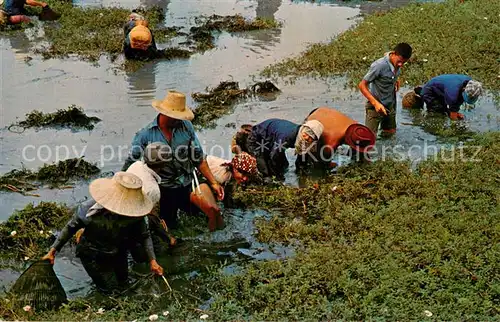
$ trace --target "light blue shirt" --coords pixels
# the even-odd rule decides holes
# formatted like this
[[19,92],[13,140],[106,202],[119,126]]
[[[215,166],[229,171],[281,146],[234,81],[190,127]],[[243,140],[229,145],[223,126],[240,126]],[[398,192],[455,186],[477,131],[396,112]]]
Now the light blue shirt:
[[165,137],[158,124],[158,116],[152,122],[138,132],[136,134],[133,140],[129,155],[122,169],[124,172],[134,162],[140,160],[147,145],[156,142],[161,142],[170,147],[171,156],[168,157],[166,165],[158,173],[161,179],[160,186],[167,188],[171,188],[184,187],[190,184],[193,177],[193,170],[199,166],[205,157],[204,153],[198,138],[195,133],[193,125],[190,121],[181,121],[180,126],[172,129],[172,137],[170,142]]

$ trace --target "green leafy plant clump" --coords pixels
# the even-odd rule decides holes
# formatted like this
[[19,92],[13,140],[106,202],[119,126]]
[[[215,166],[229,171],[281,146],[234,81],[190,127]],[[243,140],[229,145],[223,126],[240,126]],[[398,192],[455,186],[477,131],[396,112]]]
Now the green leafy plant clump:
[[26,119],[15,124],[11,125],[11,127],[18,126],[24,128],[57,127],[69,127],[75,129],[83,128],[91,131],[94,127],[94,124],[101,121],[98,117],[90,117],[85,114],[82,108],[75,105],[71,105],[66,109],[60,109],[52,113],[46,113],[36,110],[26,114]]
[[1,257],[4,258],[8,257],[23,260],[36,259],[44,254],[54,240],[54,234],[55,230],[61,228],[71,215],[71,210],[64,205],[51,202],[40,202],[38,205],[28,204],[24,209],[15,211],[7,221],[0,224],[0,243],[2,246]]
[[234,105],[238,100],[246,98],[256,94],[260,95],[264,95],[272,93],[279,93],[280,91],[272,82],[268,81],[258,82],[247,88],[240,88],[238,82],[230,81],[223,81],[217,86],[211,89],[207,89],[208,93],[201,93],[197,92],[192,94],[193,99],[200,104],[194,109],[195,118],[192,123],[196,126],[209,127],[215,127],[215,121],[224,115],[230,113]]
[[363,21],[327,44],[314,44],[299,57],[289,59],[267,68],[263,71],[263,75],[268,77],[272,75],[293,77],[311,75],[325,77],[333,75],[348,75],[350,86],[355,86],[367,71],[371,63],[393,48],[398,42],[407,42],[415,49],[412,58],[403,71],[402,79],[413,86],[420,85],[436,75],[451,73],[459,73],[466,74],[481,81],[488,89],[498,90],[500,83],[497,66],[500,55],[500,43],[498,39],[500,20],[500,1],[472,0],[465,1],[449,0],[441,3],[413,4],[384,13],[367,16]]
[[[63,57],[73,54],[95,62],[103,54],[108,54],[113,60],[122,52],[124,35],[123,34],[123,26],[127,21],[131,11],[124,8],[84,8],[74,7],[71,3],[54,0],[48,2],[53,10],[61,14],[57,24],[44,24],[45,34],[50,43],[50,47],[40,49],[36,50],[46,58],[57,57]],[[155,7],[147,10],[136,10],[147,19],[156,41],[162,41],[176,35],[176,29],[162,28],[159,26],[165,16],[160,8]],[[158,25],[158,31],[155,30]]]
[[100,173],[100,169],[94,164],[89,163],[81,158],[72,158],[66,160],[60,161],[54,164],[45,164],[36,171],[32,171],[27,169],[15,169],[1,176],[0,177],[0,190],[7,191],[11,191],[23,193],[27,191],[36,190],[43,184],[49,184],[53,187],[58,187],[72,179],[88,179]]
[[385,161],[345,168],[338,174],[303,189],[287,187],[256,189],[240,192],[234,197],[245,206],[282,210],[269,221],[263,220],[258,221],[259,239],[264,242],[277,242],[300,245],[297,257],[283,261],[270,261],[251,265],[242,276],[223,277],[216,302],[211,306],[221,319],[240,319],[248,316],[257,320],[296,319],[347,320],[384,319],[492,320],[500,313],[498,280],[500,269],[497,259],[500,254],[500,198],[498,193],[499,173],[500,133],[496,132],[476,138],[461,150],[446,150],[438,159],[424,162],[416,169],[403,162]]

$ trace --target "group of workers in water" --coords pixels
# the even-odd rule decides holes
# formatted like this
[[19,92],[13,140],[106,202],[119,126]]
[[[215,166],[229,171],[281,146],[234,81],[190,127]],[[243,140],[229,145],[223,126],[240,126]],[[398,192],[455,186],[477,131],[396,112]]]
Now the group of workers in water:
[[[163,275],[163,269],[156,260],[156,255],[162,251],[161,245],[174,248],[177,241],[171,232],[178,227],[179,209],[188,214],[202,213],[206,216],[209,230],[214,231],[225,226],[219,202],[229,198],[235,186],[253,182],[266,183],[269,178],[283,179],[289,164],[285,150],[294,148],[296,157],[295,166],[298,171],[317,167],[328,170],[336,165],[332,160],[339,145],[346,145],[354,152],[362,155],[373,149],[380,129],[382,135],[396,135],[396,97],[400,87],[399,76],[404,65],[412,56],[412,47],[406,43],[398,43],[395,48],[373,63],[359,84],[359,89],[366,99],[364,125],[335,109],[322,106],[311,111],[300,124],[288,120],[273,118],[254,125],[244,124],[234,136],[232,142],[233,157],[229,160],[205,154],[191,122],[194,117],[193,111],[186,105],[186,96],[181,92],[169,91],[163,99],[151,102],[157,113],[151,122],[138,131],[133,139],[129,156],[122,169],[111,178],[100,178],[92,181],[89,187],[91,199],[79,205],[73,217],[62,230],[57,239],[43,258],[53,263],[56,255],[73,236],[77,235],[76,255],[80,258],[85,269],[100,291],[108,293],[127,287],[129,255],[137,262],[148,262],[153,273]],[[421,108],[425,105],[428,111],[446,114],[453,120],[464,119],[459,108],[464,104],[474,105],[483,92],[481,83],[465,75],[450,74],[436,76],[404,97],[403,108]],[[127,59],[146,59],[155,55],[157,48],[147,22],[140,14],[132,13],[124,28],[124,53]],[[22,11],[17,10],[23,4],[45,6],[33,0],[6,0],[11,24],[21,19]]]

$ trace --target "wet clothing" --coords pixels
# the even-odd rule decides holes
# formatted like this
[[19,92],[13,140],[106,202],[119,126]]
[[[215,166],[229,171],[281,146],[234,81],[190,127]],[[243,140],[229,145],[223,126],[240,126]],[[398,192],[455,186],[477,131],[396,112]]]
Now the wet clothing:
[[167,226],[172,229],[176,229],[178,224],[177,219],[177,213],[179,209],[189,214],[195,214],[200,212],[198,207],[191,203],[190,198],[192,190],[191,185],[187,185],[189,186],[172,188],[164,187],[160,187],[161,194],[160,205],[160,217],[165,220]]
[[388,115],[386,116],[378,113],[369,101],[365,106],[366,111],[365,118],[365,125],[371,129],[374,133],[378,133],[379,124],[383,130],[392,130],[396,128],[396,86],[401,70],[394,67],[390,61],[390,53],[386,53],[383,57],[372,63],[369,70],[363,79],[369,83],[369,89],[371,94],[386,108]]
[[26,10],[25,12],[24,5],[26,4],[26,0],[5,0],[4,5],[4,10],[7,14],[11,16],[18,15],[26,15]]
[[471,79],[469,76],[457,74],[445,74],[433,78],[422,87],[420,94],[429,111],[444,113],[454,112],[458,112],[464,101],[462,94],[463,90]]
[[136,21],[133,20],[128,22],[124,26],[124,35],[125,35],[123,47],[125,56],[127,59],[140,60],[144,60],[153,59],[157,57],[158,52],[154,38],[152,35],[152,40],[150,46],[145,50],[133,48],[131,47],[130,34],[132,30],[136,25]]
[[[128,245],[138,243],[143,244],[149,260],[155,259],[155,254],[147,225],[144,217],[128,217],[115,214],[104,208],[96,206],[95,201],[89,200],[79,205],[73,217],[62,230],[59,236],[52,246],[56,251],[60,251],[67,241],[81,228],[85,229],[76,248],[76,254],[82,261],[84,267],[99,289],[103,291],[108,292],[123,284],[127,280],[128,274],[127,253]],[[87,218],[87,214],[92,215]]]
[[265,177],[275,176],[282,179],[289,164],[285,152],[288,147],[293,149],[300,125],[283,119],[270,119],[254,126],[248,140],[249,153],[257,158],[257,164],[259,172]]
[[136,134],[132,142],[132,147],[129,155],[121,171],[126,171],[133,162],[140,159],[145,148],[149,144],[155,142],[161,142],[170,147],[173,156],[167,160],[167,164],[158,173],[161,179],[160,186],[164,188],[179,188],[189,186],[193,177],[193,170],[199,167],[204,157],[204,153],[193,126],[191,122],[187,121],[181,121],[179,127],[173,128],[171,141],[169,142],[162,132],[158,124],[158,116],[152,122],[138,132]]
[[396,120],[396,110],[395,106],[387,110],[387,116],[377,112],[373,106],[368,102],[365,105],[365,125],[376,134],[378,132],[379,126],[383,130],[387,131],[396,129],[397,125]]

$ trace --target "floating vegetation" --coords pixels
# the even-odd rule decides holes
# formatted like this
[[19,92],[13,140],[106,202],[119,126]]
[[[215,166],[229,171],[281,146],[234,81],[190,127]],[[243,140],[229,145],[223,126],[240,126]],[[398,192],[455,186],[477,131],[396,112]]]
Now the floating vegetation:
[[96,117],[88,117],[84,112],[82,108],[75,105],[71,105],[66,109],[60,109],[53,113],[46,113],[36,110],[26,114],[26,119],[10,126],[9,129],[12,130],[18,127],[23,128],[23,131],[28,128],[53,127],[68,127],[74,129],[85,128],[83,129],[91,130],[94,128],[94,124],[102,120]]
[[16,169],[0,176],[0,190],[17,192],[25,194],[28,191],[39,189],[42,184],[48,184],[53,188],[57,188],[73,179],[88,179],[100,173],[100,170],[97,166],[86,161],[81,158],[72,158],[52,164],[46,164],[41,167],[35,172],[25,169],[18,170]]
[[261,18],[257,18],[253,20],[248,20],[240,15],[225,16],[215,15],[209,16],[201,16],[196,18],[195,21],[198,25],[190,28],[190,33],[187,42],[183,43],[190,45],[194,43],[194,50],[202,52],[211,49],[215,47],[214,41],[215,39],[212,33],[224,31],[229,32],[241,32],[265,29],[271,29],[281,27],[280,23],[273,19]]
[[19,260],[36,260],[46,253],[49,247],[55,239],[54,232],[64,226],[71,216],[71,212],[69,208],[62,204],[58,204],[53,202],[40,202],[37,206],[31,203],[21,210],[17,210],[10,216],[8,220],[0,224],[0,242],[2,249],[0,253],[0,257],[13,257]]
[[423,84],[436,75],[452,73],[466,74],[481,81],[489,89],[497,91],[500,87],[500,77],[498,77],[498,68],[489,68],[489,66],[498,66],[497,60],[500,55],[500,43],[498,39],[498,27],[500,23],[500,1],[476,0],[469,1],[450,0],[438,3],[416,3],[381,14],[376,14],[368,16],[354,28],[340,35],[328,44],[314,44],[297,58],[287,59],[264,70],[262,75],[269,78],[271,75],[297,77],[311,75],[326,77],[347,74],[351,86],[356,86],[368,70],[371,63],[393,48],[399,42],[407,42],[415,49],[412,58],[404,67],[401,78],[403,82],[407,81],[410,86],[417,86]]
[[264,29],[271,29],[281,27],[280,23],[273,19],[263,18],[256,18],[252,20],[248,20],[240,15],[230,15],[226,16],[212,15],[207,17],[205,16],[197,17],[195,20],[197,24],[201,24],[200,26],[191,28],[191,31],[196,30],[202,30],[211,32],[215,31],[240,32],[257,30]]
[[194,125],[211,127],[215,126],[215,120],[229,113],[233,105],[240,99],[246,98],[255,94],[259,94],[259,95],[271,92],[279,92],[279,89],[275,85],[268,81],[256,83],[248,88],[239,88],[238,82],[230,81],[222,81],[217,87],[210,89],[206,88],[208,93],[193,93],[192,96],[195,101],[200,103],[194,111],[195,117],[193,121]]
[[[124,37],[123,32],[123,26],[128,20],[131,11],[123,8],[83,8],[75,7],[69,2],[49,1],[50,6],[57,12],[62,15],[57,24],[44,24],[45,34],[50,43],[49,47],[36,50],[36,52],[44,56],[44,58],[63,57],[74,54],[88,60],[95,61],[103,54],[108,54],[112,60],[122,53]],[[160,23],[164,20],[164,14],[161,8],[156,7],[149,9],[139,9],[133,10],[146,18],[156,41],[162,42],[177,35],[179,28],[169,28],[161,27]]]

